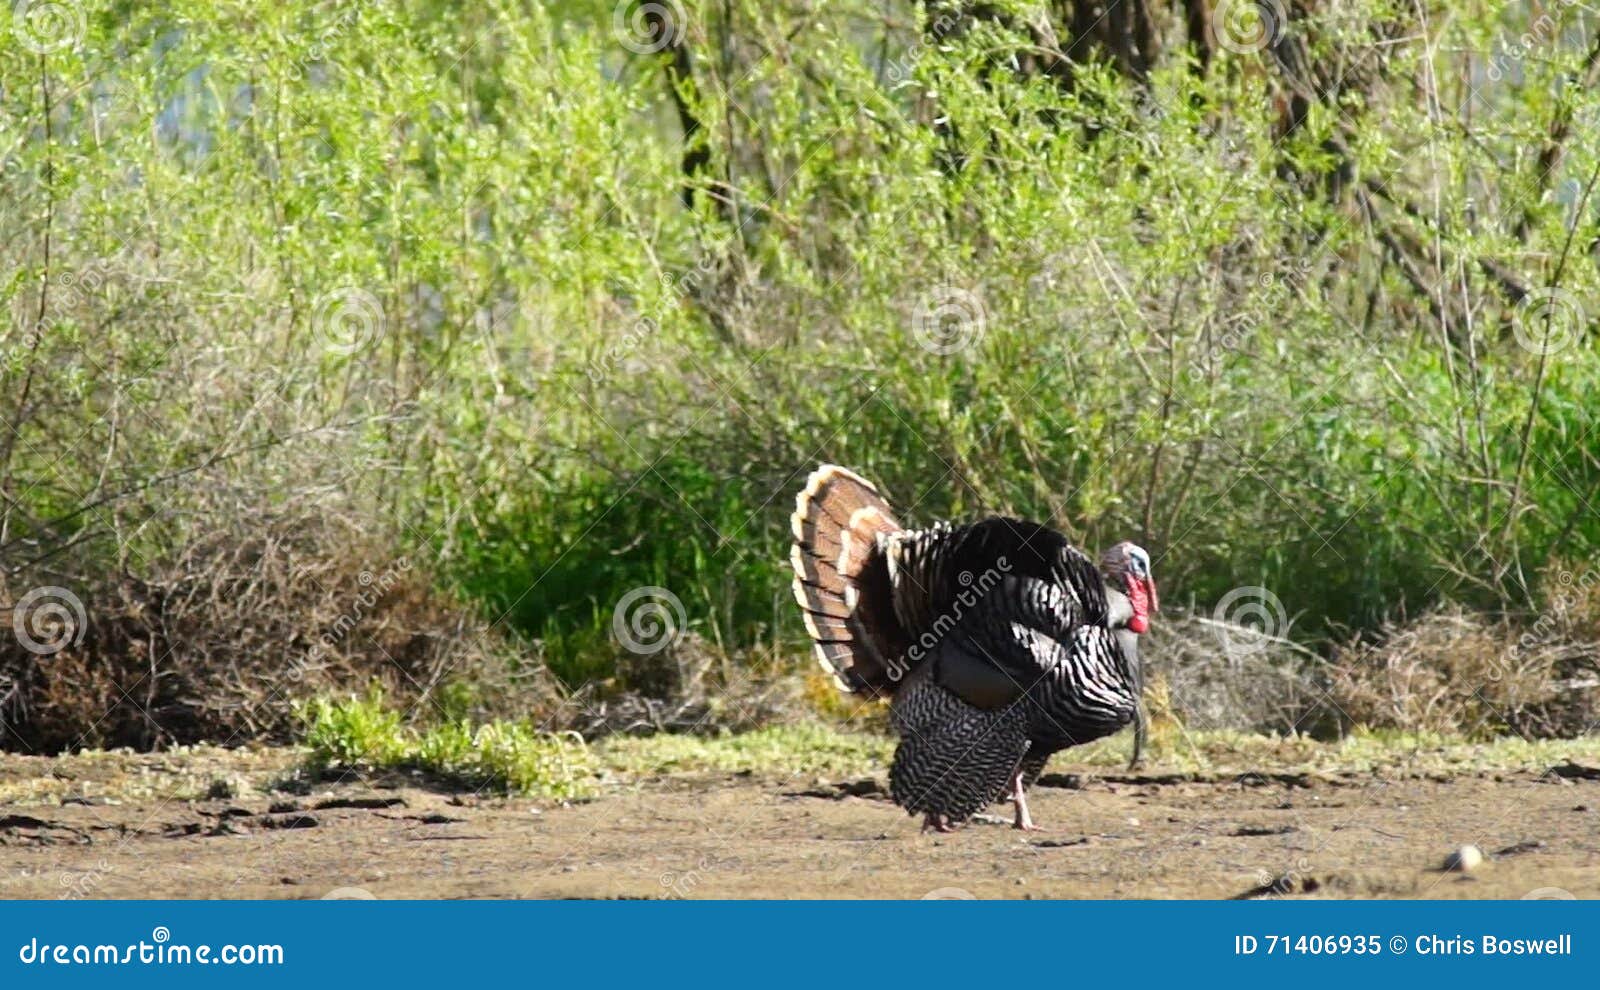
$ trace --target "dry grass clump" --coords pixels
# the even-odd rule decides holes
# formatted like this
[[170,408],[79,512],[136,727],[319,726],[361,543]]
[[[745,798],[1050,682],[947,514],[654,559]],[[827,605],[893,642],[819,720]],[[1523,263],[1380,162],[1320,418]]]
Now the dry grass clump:
[[285,742],[292,737],[295,702],[319,695],[363,690],[376,681],[402,709],[435,705],[444,686],[469,683],[470,691],[456,693],[481,716],[534,714],[555,709],[559,697],[539,666],[521,664],[513,647],[470,610],[435,591],[425,567],[387,549],[391,544],[324,510],[240,513],[236,523],[194,534],[167,559],[111,572],[85,561],[77,573],[32,573],[0,587],[0,620],[31,621],[17,610],[30,586],[64,587],[83,604],[82,636],[64,636],[59,651],[46,655],[30,652],[16,635],[0,635],[0,748],[49,753],[88,747],[127,746],[142,749],[189,743]]
[[[1196,612],[1165,611],[1141,646],[1146,675],[1144,700],[1153,746],[1208,732],[1327,738],[1368,730],[1431,734],[1448,738],[1487,739],[1512,733],[1530,738],[1568,738],[1593,732],[1600,712],[1600,644],[1583,636],[1598,614],[1588,603],[1600,603],[1600,595],[1580,596],[1589,586],[1572,582],[1573,591],[1536,616],[1513,620],[1448,607],[1386,624],[1371,638],[1327,646],[1328,656],[1286,638]],[[805,657],[778,662],[779,651],[760,658],[731,656],[691,635],[652,657],[620,657],[617,678],[587,685],[569,698],[551,728],[576,729],[586,737],[744,731],[809,719],[849,729],[888,732],[884,706],[844,695]]]
[[813,714],[813,691],[780,649],[733,656],[690,631],[656,652],[636,655],[616,646],[615,677],[583,684],[565,699],[549,727],[575,731],[590,740],[610,736],[648,736],[663,733],[708,734],[749,731],[771,725],[789,723]]
[[1155,734],[1166,723],[1188,730],[1226,730],[1279,734],[1344,735],[1355,729],[1393,730],[1481,740],[1513,733],[1528,738],[1569,738],[1593,733],[1600,724],[1600,573],[1574,567],[1545,574],[1543,609],[1530,615],[1493,615],[1444,605],[1415,618],[1392,619],[1373,633],[1327,647],[1327,656],[1291,641],[1233,625],[1203,614],[1170,613],[1153,625],[1143,651],[1146,668],[1146,706]]
[[1600,708],[1600,643],[1576,637],[1580,625],[1563,619],[1548,625],[1541,617],[1519,622],[1443,606],[1409,622],[1387,622],[1373,639],[1353,641],[1337,648],[1329,668],[1331,697],[1349,722],[1366,727],[1458,734],[1471,738],[1490,738],[1507,732],[1529,737],[1572,737],[1593,731]]
[[1146,705],[1155,729],[1163,718],[1192,728],[1285,734],[1321,728],[1319,718],[1323,661],[1314,653],[1292,641],[1200,614],[1164,610],[1139,649],[1146,669]]

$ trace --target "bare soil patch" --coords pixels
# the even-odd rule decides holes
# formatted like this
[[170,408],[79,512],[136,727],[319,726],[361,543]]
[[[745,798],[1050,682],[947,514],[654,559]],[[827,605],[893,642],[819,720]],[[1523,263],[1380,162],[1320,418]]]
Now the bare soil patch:
[[[1345,897],[1600,897],[1600,774],[1585,764],[1562,764],[1560,771],[1116,773],[1065,764],[1038,789],[1033,810],[1048,831],[1024,835],[996,821],[976,821],[952,836],[925,834],[883,796],[880,777],[822,779],[743,774],[682,774],[608,787],[601,797],[569,805],[449,791],[417,776],[305,780],[296,776],[293,750],[198,751],[174,754],[108,754],[62,760],[0,756],[0,887],[5,897],[318,898],[324,896],[658,898],[854,897],[1123,898],[1278,896]],[[1467,842],[1480,846],[1488,861],[1466,875],[1440,869],[1448,852]]]

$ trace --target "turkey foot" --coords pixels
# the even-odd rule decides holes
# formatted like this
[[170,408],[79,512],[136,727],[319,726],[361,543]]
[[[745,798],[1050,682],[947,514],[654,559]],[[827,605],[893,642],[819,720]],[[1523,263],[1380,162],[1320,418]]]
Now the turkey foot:
[[944,816],[933,812],[927,812],[925,816],[921,832],[925,833],[931,829],[938,833],[950,833],[955,831],[954,827],[948,823]]

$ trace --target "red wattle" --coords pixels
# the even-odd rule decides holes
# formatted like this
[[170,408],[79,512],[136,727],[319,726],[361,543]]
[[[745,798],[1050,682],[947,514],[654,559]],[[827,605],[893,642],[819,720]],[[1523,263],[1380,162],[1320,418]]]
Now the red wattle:
[[1148,617],[1150,606],[1149,589],[1144,581],[1137,579],[1130,579],[1127,583],[1127,593],[1133,613],[1126,626],[1135,633],[1142,634],[1146,632],[1149,626]]

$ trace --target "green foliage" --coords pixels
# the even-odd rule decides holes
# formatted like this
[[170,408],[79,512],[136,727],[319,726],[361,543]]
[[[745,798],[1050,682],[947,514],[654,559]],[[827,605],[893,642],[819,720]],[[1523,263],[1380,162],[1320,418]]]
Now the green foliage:
[[386,707],[381,692],[373,687],[365,697],[352,697],[343,702],[320,698],[307,702],[301,713],[305,745],[311,750],[314,761],[320,765],[360,765],[391,766],[403,761],[408,754],[407,733],[401,714]]
[[302,705],[303,743],[308,749],[311,766],[322,768],[422,769],[473,789],[492,788],[504,792],[562,799],[585,795],[593,785],[594,765],[584,742],[573,735],[541,732],[526,724],[499,720],[476,726],[454,717],[420,727],[408,724],[403,714],[387,706],[381,693],[375,688],[364,697],[341,699],[316,698]]
[[[672,80],[664,55],[631,53],[614,31],[612,3],[177,3],[151,6],[86,2],[82,41],[40,56],[9,45],[0,56],[0,152],[8,178],[0,225],[17,265],[0,290],[13,315],[2,349],[7,554],[73,546],[132,568],[239,505],[328,499],[395,530],[428,570],[532,638],[569,684],[612,672],[611,608],[630,588],[661,584],[683,600],[690,626],[730,650],[799,638],[783,576],[792,494],[815,461],[838,460],[881,480],[912,522],[993,511],[1041,518],[1092,546],[1132,536],[1156,551],[1168,599],[1207,605],[1240,584],[1273,588],[1306,636],[1450,596],[1493,607],[1525,607],[1543,566],[1600,550],[1600,521],[1584,501],[1600,486],[1600,364],[1593,338],[1595,207],[1586,185],[1600,160],[1591,141],[1570,140],[1548,175],[1541,153],[1559,117],[1593,129],[1600,91],[1561,83],[1582,74],[1594,27],[1576,16],[1527,55],[1511,57],[1528,11],[1473,2],[1419,25],[1390,3],[1340,4],[1295,28],[1349,86],[1285,133],[1280,85],[1263,55],[1223,52],[1203,70],[1175,45],[1139,80],[1087,54],[1068,85],[1002,64],[1020,38],[995,23],[927,45],[917,4],[685,4],[692,78]],[[542,752],[532,741],[455,731],[434,741],[443,762]],[[684,150],[710,154],[685,207]],[[377,723],[329,728],[334,740],[393,735]],[[685,143],[675,97],[702,125]],[[1567,341],[1545,357],[1518,342]],[[1520,303],[1497,271],[1534,294]]]

